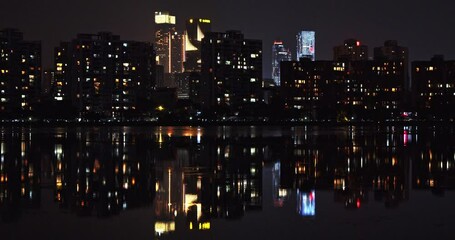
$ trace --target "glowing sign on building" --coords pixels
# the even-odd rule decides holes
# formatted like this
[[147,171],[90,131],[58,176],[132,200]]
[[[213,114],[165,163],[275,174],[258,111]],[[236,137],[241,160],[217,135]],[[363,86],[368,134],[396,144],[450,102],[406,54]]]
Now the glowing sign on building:
[[297,61],[301,58],[308,58],[312,60],[313,61],[315,61],[315,32],[313,31],[302,31],[297,34]]

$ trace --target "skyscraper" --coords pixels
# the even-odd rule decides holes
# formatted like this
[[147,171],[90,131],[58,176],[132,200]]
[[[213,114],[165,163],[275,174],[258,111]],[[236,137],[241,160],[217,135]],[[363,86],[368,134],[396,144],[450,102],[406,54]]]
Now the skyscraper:
[[155,44],[156,50],[157,64],[164,66],[164,73],[172,73],[172,65],[173,67],[172,58],[172,53],[173,49],[172,47],[173,41],[173,37],[176,31],[176,17],[169,14],[169,12],[155,12],[155,27],[156,25],[155,34]]
[[0,115],[7,114],[7,116],[12,116],[11,113],[15,113],[32,110],[31,104],[37,99],[41,81],[41,43],[37,41],[24,41],[22,33],[14,29],[5,29],[0,31]]
[[201,67],[201,41],[204,37],[206,33],[211,31],[211,20],[207,19],[194,19],[192,18],[187,20],[186,24],[185,55],[186,53],[185,62],[185,71],[188,72],[200,71]]
[[334,60],[337,61],[353,61],[368,60],[368,48],[366,45],[362,45],[360,41],[355,39],[349,39],[345,40],[343,45],[337,46],[334,47]]
[[308,58],[312,60],[313,61],[315,61],[315,32],[313,31],[302,31],[297,34],[297,51],[296,58],[297,62],[300,58]]
[[282,41],[276,41],[273,43],[272,50],[272,78],[276,86],[280,86],[280,63],[283,61],[290,61],[292,60],[292,56],[290,50],[284,47],[284,45]]
[[203,86],[200,88],[196,87],[192,89],[203,89],[202,94],[206,95],[202,97],[204,107],[226,106],[231,110],[236,110],[251,103],[256,103],[261,101],[259,91],[262,84],[262,41],[256,40],[245,39],[243,34],[238,31],[229,31],[225,33],[212,32],[207,34],[202,41],[202,67],[201,74]]
[[182,73],[184,70],[185,48],[184,50],[185,37],[184,33],[179,31],[176,31],[171,34],[171,56],[170,54],[171,59],[170,63],[171,63],[170,73],[174,74],[177,73]]

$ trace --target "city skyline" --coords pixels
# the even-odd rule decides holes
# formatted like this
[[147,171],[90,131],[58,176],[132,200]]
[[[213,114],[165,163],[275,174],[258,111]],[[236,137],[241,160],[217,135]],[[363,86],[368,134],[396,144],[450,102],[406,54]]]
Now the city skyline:
[[[159,10],[168,11],[177,16],[177,24],[182,26],[187,18],[200,17],[213,19],[213,31],[239,30],[252,39],[261,39],[264,43],[264,77],[271,76],[271,66],[265,63],[271,62],[271,51],[267,45],[272,45],[273,40],[280,39],[287,43],[291,51],[295,52],[295,35],[301,28],[316,30],[318,37],[318,59],[327,60],[332,58],[331,47],[348,38],[356,38],[369,46],[381,46],[384,41],[393,38],[409,48],[410,60],[428,60],[435,54],[444,54],[447,59],[454,59],[455,49],[451,47],[455,37],[453,33],[446,30],[455,20],[449,17],[451,8],[455,3],[447,1],[445,3],[419,6],[410,5],[410,1],[402,1],[393,5],[387,0],[375,5],[376,9],[355,1],[351,3],[324,1],[305,3],[287,2],[282,5],[295,11],[276,12],[274,3],[265,1],[260,4],[254,1],[240,4],[236,1],[227,3],[199,0],[184,8],[178,6],[178,1],[157,1],[153,2],[141,1],[133,5],[126,3],[114,3],[103,1],[92,2],[89,9],[84,1],[73,3],[71,9],[66,12],[56,11],[66,4],[51,0],[45,4],[32,2],[25,4],[21,1],[5,2],[0,15],[1,28],[12,27],[24,32],[26,40],[41,40],[43,44],[43,67],[49,67],[52,63],[52,49],[62,41],[67,41],[78,33],[95,33],[101,31],[109,31],[121,35],[124,39],[151,42],[153,38],[153,12]],[[303,15],[297,9],[314,9]],[[253,19],[248,9],[257,9]],[[233,10],[237,13],[235,18],[230,14]],[[79,15],[82,10],[85,15]]]

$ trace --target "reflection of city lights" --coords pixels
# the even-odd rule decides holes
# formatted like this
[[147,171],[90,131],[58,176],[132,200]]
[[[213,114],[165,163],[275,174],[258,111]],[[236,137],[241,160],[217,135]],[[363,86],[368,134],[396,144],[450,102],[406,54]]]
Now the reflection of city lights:
[[403,133],[403,142],[404,146],[407,146],[408,138],[407,139],[408,132],[405,130]]
[[156,222],[155,225],[155,233],[158,235],[160,235],[164,233],[171,232],[175,231],[175,222]]
[[199,223],[199,229],[202,230],[209,230],[211,226],[210,227],[210,222],[206,222],[202,223]]
[[298,213],[302,216],[315,216],[315,191],[313,190],[310,192],[302,192],[299,190],[297,190],[297,209]]
[[287,197],[288,195],[288,190],[286,189],[282,189],[280,188],[278,192],[278,196],[281,197]]
[[197,143],[200,144],[201,143],[201,139],[202,135],[200,129],[198,129],[197,134]]

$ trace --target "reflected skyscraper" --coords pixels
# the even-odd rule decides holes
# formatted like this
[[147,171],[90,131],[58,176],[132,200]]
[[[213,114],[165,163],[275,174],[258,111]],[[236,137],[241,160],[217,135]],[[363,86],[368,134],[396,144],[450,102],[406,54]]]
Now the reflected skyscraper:
[[315,32],[313,31],[300,31],[297,35],[297,48],[296,59],[297,61],[302,58],[312,59],[311,60],[311,61],[315,61]]
[[280,86],[280,63],[283,61],[292,61],[292,56],[290,50],[286,48],[285,47],[282,41],[274,41],[272,48],[272,78],[275,84],[275,86]]

